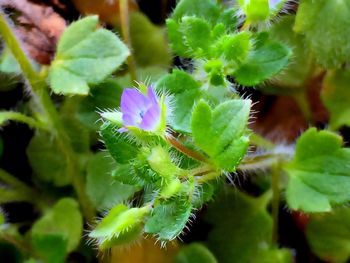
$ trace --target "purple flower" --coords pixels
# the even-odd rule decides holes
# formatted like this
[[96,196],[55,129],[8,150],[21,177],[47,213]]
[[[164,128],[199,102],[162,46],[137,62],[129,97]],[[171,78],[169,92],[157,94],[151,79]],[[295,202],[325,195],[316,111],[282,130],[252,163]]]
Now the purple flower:
[[[130,126],[137,127],[143,130],[148,131],[153,131],[157,130],[160,122],[161,116],[161,111],[158,100],[157,96],[154,91],[152,87],[148,87],[147,96],[140,92],[139,90],[130,88],[124,89],[121,98],[121,108],[123,124],[126,126]],[[123,133],[128,129],[122,128],[118,130]]]
[[269,0],[270,9],[271,7],[272,9],[276,7],[276,5],[280,3],[282,0]]

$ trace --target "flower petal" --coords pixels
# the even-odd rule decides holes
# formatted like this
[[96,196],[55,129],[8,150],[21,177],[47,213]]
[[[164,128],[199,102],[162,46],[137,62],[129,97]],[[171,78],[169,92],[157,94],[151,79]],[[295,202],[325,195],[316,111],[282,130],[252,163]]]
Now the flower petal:
[[147,93],[147,97],[150,101],[153,104],[151,105],[158,104],[158,98],[153,88],[154,87],[149,86],[151,87],[148,87]]
[[139,126],[140,128],[146,131],[154,131],[157,127],[159,125],[160,119],[160,108],[158,104],[155,104],[147,110],[144,116],[140,125]]
[[141,121],[141,117],[140,119],[139,115],[123,114],[122,118],[123,120],[124,125],[129,126],[138,126],[138,125]]
[[136,89],[126,88],[128,89],[124,89],[121,98],[121,112],[124,114],[138,115],[140,111],[145,111],[149,106],[149,99],[139,91]]

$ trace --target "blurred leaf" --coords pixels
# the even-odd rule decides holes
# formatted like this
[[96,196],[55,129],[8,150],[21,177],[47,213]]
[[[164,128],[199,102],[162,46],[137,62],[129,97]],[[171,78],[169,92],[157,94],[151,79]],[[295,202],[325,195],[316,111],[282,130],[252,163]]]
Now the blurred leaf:
[[249,100],[233,100],[222,103],[213,110],[210,107],[205,101],[201,100],[195,107],[193,113],[191,126],[195,144],[207,154],[210,158],[219,168],[229,171],[234,171],[246,152],[249,144],[249,139],[246,134],[247,124],[249,116],[251,103]]
[[119,39],[115,34],[105,29],[97,29],[98,23],[98,16],[89,16],[71,24],[63,34],[58,44],[56,56],[51,66],[49,78],[51,87],[55,93],[62,94],[79,94],[84,95],[88,94],[90,89],[88,85],[92,84],[96,84],[102,81],[122,64],[126,59],[129,54],[129,50]]
[[[72,1],[79,12],[86,15],[97,14],[100,20],[115,26],[120,24],[120,19],[119,0],[111,0],[107,1],[103,0],[72,0]],[[129,11],[133,11],[138,10],[137,2],[134,0],[127,0]]]
[[9,73],[15,75],[19,75],[21,72],[19,65],[14,57],[11,52],[9,48],[5,47],[2,51],[2,53],[0,57],[0,71],[5,73]]
[[180,70],[174,69],[172,73],[166,75],[159,80],[156,84],[156,89],[162,91],[170,92],[170,94],[174,95],[173,107],[174,116],[170,119],[170,123],[172,127],[176,130],[186,132],[191,132],[191,127],[190,123],[192,110],[194,105],[200,94],[200,83],[192,78],[192,76],[185,72]]
[[246,61],[232,74],[235,78],[238,83],[245,86],[255,86],[279,73],[287,64],[291,55],[291,50],[281,43],[268,40],[263,40],[249,55]]
[[89,133],[88,129],[81,124],[78,120],[71,115],[67,115],[62,117],[62,121],[66,132],[69,138],[69,140],[74,150],[78,153],[84,153],[89,152],[90,148]]
[[[219,263],[228,263],[237,262],[244,263],[261,262],[259,255],[269,249],[272,233],[272,219],[266,210],[267,200],[265,195],[258,198],[254,198],[247,195],[234,189],[227,189],[208,208],[206,219],[213,227],[208,236],[208,247],[214,253]],[[265,261],[268,262],[290,262],[286,261]]]
[[86,187],[87,193],[93,203],[97,209],[101,210],[112,207],[114,205],[126,201],[129,197],[133,195],[136,189],[133,186],[120,183],[112,178],[111,173],[116,167],[116,163],[107,153],[101,152],[94,155],[91,159],[88,164],[87,171],[87,181]]
[[31,231],[32,239],[34,243],[39,245],[38,249],[42,251],[49,249],[46,242],[51,242],[55,243],[58,239],[62,239],[62,243],[60,240],[60,246],[63,246],[63,242],[66,242],[66,247],[65,252],[70,252],[77,248],[78,244],[79,245],[82,234],[83,228],[83,219],[81,214],[79,210],[78,203],[74,199],[70,198],[62,198],[48,211],[37,221],[34,224]]
[[168,46],[163,28],[153,25],[147,17],[143,14],[139,12],[132,12],[130,15],[130,27],[131,41],[133,49],[133,54],[135,58],[137,64],[143,67],[150,66],[160,66],[164,68],[169,68],[171,64],[172,58]]
[[0,226],[4,224],[5,222],[5,216],[1,208],[0,209]]
[[151,215],[146,222],[145,227],[145,232],[156,235],[159,240],[166,241],[172,240],[176,238],[182,231],[188,221],[191,214],[192,206],[188,201],[180,197],[175,197],[177,198],[167,201],[163,201],[156,205],[153,210]]
[[[78,102],[76,115],[80,122],[95,133],[99,129],[100,125],[98,121],[100,118],[99,111],[114,109],[120,106],[119,105],[122,89],[119,83],[116,79],[108,79],[95,86],[91,87],[91,94],[83,98]],[[72,103],[77,104],[74,100]]]
[[327,74],[323,81],[323,87],[321,97],[325,105],[330,113],[330,127],[333,129],[337,129],[344,125],[350,126],[350,70],[338,70],[334,71],[327,71]]
[[350,257],[350,209],[346,207],[335,209],[333,212],[324,214],[311,215],[310,219],[307,225],[306,234],[307,238],[312,250],[317,256],[326,261],[335,263],[346,262]]
[[306,47],[305,49],[305,42],[304,37],[293,32],[293,28],[295,17],[294,15],[287,15],[289,16],[284,16],[276,23],[272,27],[270,31],[271,37],[287,45],[292,49],[293,53],[290,60],[291,60],[289,64],[281,73],[274,77],[274,82],[276,82],[283,87],[300,88],[304,88],[305,83],[309,77],[312,69],[313,63],[310,53]]
[[302,0],[299,6],[296,18],[294,29],[297,33],[301,33],[305,35],[308,44],[317,61],[323,66],[327,68],[335,68],[350,60],[350,50],[347,45],[350,41],[350,33],[349,35],[350,22],[349,18],[350,14],[350,1],[338,1],[320,0],[316,1],[310,0]]
[[272,248],[268,249],[263,249],[257,254],[256,259],[251,262],[260,263],[272,263],[270,262],[277,263],[293,263],[295,262],[293,257],[291,251],[287,249],[283,249]]
[[67,251],[67,240],[60,234],[37,234],[32,236],[32,244],[35,251],[39,254],[41,259],[42,259],[46,262],[55,263],[64,263]]
[[174,263],[217,263],[217,261],[210,251],[204,246],[199,243],[190,243],[192,244],[186,246],[180,250],[175,259]]
[[43,132],[36,132],[29,144],[27,148],[27,155],[31,166],[36,175],[43,181],[52,183],[58,186],[62,186],[67,185],[71,182],[67,170],[67,161],[61,150],[58,145],[56,140],[53,136]]
[[339,135],[328,131],[317,131],[316,128],[309,128],[297,141],[296,146],[295,155],[292,161],[286,165],[285,169],[289,176],[289,180],[286,192],[287,203],[291,210],[301,210],[305,212],[321,212],[330,211],[332,205],[341,204],[350,201],[350,171],[348,167],[350,160],[350,148],[342,148],[343,141]]

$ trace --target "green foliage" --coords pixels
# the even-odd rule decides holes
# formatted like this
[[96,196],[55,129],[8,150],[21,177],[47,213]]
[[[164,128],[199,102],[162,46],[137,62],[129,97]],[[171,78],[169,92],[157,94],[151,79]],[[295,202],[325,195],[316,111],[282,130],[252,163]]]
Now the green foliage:
[[123,204],[119,204],[112,208],[109,212],[107,216],[102,219],[97,226],[93,231],[89,233],[89,237],[98,239],[99,244],[101,244],[101,248],[104,249],[109,248],[109,246],[123,241],[127,242],[134,241],[134,239],[138,238],[140,233],[140,227],[145,217],[149,212],[149,207],[135,208],[129,208]]
[[349,13],[350,1],[333,1],[321,0],[317,1],[307,0],[302,0],[298,9],[294,30],[298,33],[304,34],[309,47],[314,55],[318,63],[327,68],[333,68],[338,67],[343,63],[349,61],[350,57],[350,52],[347,44],[350,42],[350,35],[343,32],[347,32],[350,25],[349,19],[350,11]]
[[156,82],[156,90],[165,90],[174,96],[173,105],[174,108],[171,110],[176,114],[170,119],[170,123],[173,128],[178,131],[187,132],[191,132],[191,127],[190,122],[192,109],[196,101],[200,95],[200,83],[192,78],[189,74],[183,71],[175,69],[172,73],[166,75]]
[[155,234],[159,240],[164,241],[171,240],[177,237],[183,230],[189,219],[191,214],[192,206],[188,201],[181,197],[177,197],[177,198],[160,202],[153,210],[150,217],[146,222],[145,227],[145,232],[148,233]]
[[203,150],[217,166],[219,168],[229,171],[234,171],[246,152],[248,147],[249,140],[246,134],[246,127],[249,116],[251,102],[248,100],[238,100],[228,101],[221,104],[213,110],[210,107],[206,102],[202,100],[195,106],[192,118],[192,130],[195,144]]
[[272,219],[266,210],[267,200],[265,195],[258,198],[251,197],[239,191],[231,189],[226,189],[208,208],[206,219],[213,227],[209,234],[208,241],[208,247],[214,253],[219,263],[224,263],[239,262],[243,263],[248,262],[279,262],[288,263],[293,262],[288,260],[269,261],[269,258],[281,258],[275,254],[286,253],[275,249],[270,249],[270,242],[272,234]]
[[331,210],[332,205],[341,204],[350,201],[350,195],[348,190],[350,186],[350,175],[347,167],[350,160],[350,150],[347,148],[342,148],[342,138],[334,133],[327,131],[317,131],[316,128],[310,128],[297,140],[295,156],[293,160],[284,167],[289,176],[289,180],[286,192],[286,196],[288,205],[291,209],[297,209],[306,212],[325,212]]
[[198,243],[191,243],[191,244],[182,248],[176,257],[175,262],[176,263],[217,263],[217,261],[210,251],[204,246],[202,244]]
[[90,16],[71,24],[63,34],[58,44],[56,56],[50,68],[50,76],[49,76],[51,87],[55,93],[62,94],[78,94],[85,95],[89,93],[89,85],[98,83],[102,81],[122,64],[129,54],[127,47],[120,41],[118,37],[108,30],[102,29],[97,29],[98,23],[98,16]]
[[[78,203],[73,199],[69,198],[62,198],[37,221],[36,221],[31,230],[32,241],[39,252],[47,255],[47,253],[55,253],[60,254],[64,246],[66,254],[76,249],[80,242],[83,229],[83,221],[78,207]],[[57,244],[56,251],[48,251],[48,241],[51,244]]]
[[176,21],[181,20],[182,17],[187,16],[194,16],[201,17],[207,19],[211,22],[215,22],[217,18],[218,18],[220,14],[220,10],[218,6],[216,4],[214,0],[181,0],[176,6],[175,10],[173,11],[172,18],[176,20]]
[[38,177],[43,181],[52,183],[57,186],[63,186],[68,184],[71,182],[71,178],[69,178],[67,161],[58,144],[59,143],[55,137],[47,133],[43,132],[37,132],[31,140],[27,148],[27,153],[30,164],[33,170]]
[[349,225],[350,211],[348,207],[336,208],[332,213],[320,214],[312,215],[306,229],[306,235],[309,243],[314,253],[319,257],[324,260],[332,262],[346,262],[350,257],[350,238]]
[[238,83],[247,86],[254,86],[260,83],[266,79],[270,78],[280,72],[288,63],[289,59],[291,55],[291,50],[283,44],[271,40],[267,37],[263,34],[264,35],[260,35],[256,47],[250,54],[237,71],[234,72],[233,75]]
[[46,262],[59,263],[65,263],[65,257],[67,253],[67,241],[63,235],[55,233],[37,233],[32,236],[32,245],[34,249],[37,253],[40,258]]
[[133,48],[135,59],[138,65],[143,66],[147,66],[156,65],[161,66],[165,68],[169,67],[172,59],[169,51],[168,44],[165,37],[165,33],[163,29],[152,24],[147,17],[143,14],[139,12],[132,12],[130,15],[130,27],[131,41]]
[[99,111],[117,108],[119,104],[122,91],[122,88],[117,80],[110,78],[102,82],[95,86],[91,87],[89,96],[83,98],[79,101],[77,101],[73,98],[67,98],[72,100],[72,104],[73,104],[77,107],[76,112],[76,116],[79,121],[85,126],[91,130],[96,131],[99,129],[100,125],[99,121],[100,117],[97,111]]
[[292,88],[304,88],[305,83],[310,76],[312,70],[313,62],[309,51],[305,46],[305,41],[304,37],[299,34],[297,34],[293,31],[293,27],[295,19],[295,15],[288,15],[281,18],[277,23],[273,24],[269,32],[272,38],[282,42],[286,44],[293,50],[293,54],[287,67],[279,74],[273,80],[279,85],[283,87]]
[[87,177],[86,190],[89,197],[97,209],[101,210],[106,209],[112,207],[114,204],[119,203],[126,201],[129,197],[133,195],[135,191],[135,187],[129,185],[125,185],[118,182],[114,180],[111,176],[111,172],[116,168],[116,164],[112,158],[105,153],[101,152],[93,156],[89,162],[87,168]]
[[114,125],[106,121],[101,127],[101,135],[103,139],[105,144],[111,155],[117,162],[122,164],[127,163],[131,160],[135,158],[137,154],[137,149],[135,143],[128,141],[124,138],[122,134],[118,134],[117,129],[119,128]]
[[325,105],[330,113],[330,127],[333,129],[337,129],[344,125],[349,126],[350,124],[350,117],[349,96],[350,70],[337,70],[335,71],[328,71],[328,72],[323,82],[322,99]]

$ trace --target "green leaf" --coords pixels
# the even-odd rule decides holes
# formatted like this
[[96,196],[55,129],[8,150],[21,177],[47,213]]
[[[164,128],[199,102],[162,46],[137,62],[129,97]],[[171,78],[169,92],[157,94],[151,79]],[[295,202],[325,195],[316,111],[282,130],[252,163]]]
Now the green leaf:
[[97,226],[89,235],[92,238],[98,239],[99,244],[102,244],[102,249],[106,249],[111,245],[124,241],[134,241],[134,239],[130,240],[132,236],[137,238],[140,236],[135,234],[140,234],[140,227],[145,217],[150,211],[150,207],[134,208],[129,208],[122,204],[120,204],[113,207],[109,212],[107,216],[102,219]]
[[181,20],[180,29],[181,33],[182,33],[185,44],[187,46],[188,52],[192,56],[199,58],[200,57],[204,57],[209,52],[211,41],[212,43],[211,34],[211,28],[209,23],[205,19],[194,17],[185,17]]
[[156,26],[150,22],[146,15],[145,15],[140,12],[132,12],[130,15],[130,29],[131,41],[133,49],[133,54],[138,65],[143,66],[149,66],[154,65],[161,66],[165,68],[169,68],[172,61],[172,59],[165,36],[163,28]]
[[85,153],[89,152],[90,148],[90,143],[89,130],[71,114],[67,115],[63,115],[62,118],[62,122],[64,126],[66,132],[68,136],[70,142],[75,152],[80,153]]
[[243,10],[246,16],[247,21],[252,22],[259,22],[267,20],[269,16],[269,0],[248,0],[250,1],[244,0],[238,0],[238,2],[240,6]]
[[175,177],[183,175],[186,171],[178,167],[174,162],[170,156],[168,150],[167,150],[162,147],[158,145],[158,146],[152,148],[150,154],[147,159],[148,162],[150,166],[153,170],[159,174],[167,181],[171,180]]
[[228,171],[234,171],[246,152],[248,147],[249,140],[246,134],[247,124],[249,117],[250,108],[251,104],[250,100],[234,100],[225,102],[216,107],[213,111],[207,103],[203,100],[198,103],[194,109],[192,117],[192,133],[196,145],[203,150],[218,167]]
[[83,228],[83,219],[79,209],[78,203],[74,199],[70,198],[62,198],[33,225],[31,232],[32,240],[46,238],[50,239],[49,235],[60,236],[67,244],[66,252],[70,252],[77,248],[78,244],[79,245],[82,234]]
[[221,11],[220,15],[217,21],[217,24],[221,23],[224,25],[225,29],[228,33],[232,33],[236,32],[238,25],[238,20],[237,9],[235,8],[225,8],[225,10]]
[[295,33],[292,28],[294,24],[295,19],[295,15],[289,15],[287,16],[283,16],[277,23],[273,24],[270,30],[271,38],[279,41],[289,46],[293,50],[293,54],[290,59],[290,63],[288,65],[281,73],[274,77],[274,82],[283,87],[292,88],[304,88],[305,83],[310,76],[313,64],[313,61],[307,48],[305,48],[305,41],[304,37],[300,35]]
[[342,208],[337,208],[331,213],[312,215],[307,225],[306,236],[313,252],[322,259],[328,262],[346,262],[350,257],[350,224],[349,226],[350,218],[350,210],[347,206]]
[[200,91],[199,89],[201,85],[200,83],[192,78],[192,76],[185,72],[180,70],[174,69],[172,73],[165,76],[156,82],[156,90],[163,90],[168,92],[174,96],[172,113],[174,113],[172,118],[169,120],[172,127],[174,130],[190,133],[191,131],[191,126],[190,122],[192,109],[196,101],[200,96]]
[[138,152],[135,143],[131,142],[128,138],[125,137],[125,134],[121,134],[117,132],[118,127],[106,121],[101,127],[101,135],[107,148],[111,155],[117,162],[122,164],[127,163],[131,160],[135,158]]
[[4,224],[5,222],[5,216],[2,209],[0,207],[0,226]]
[[21,73],[21,70],[19,65],[8,47],[4,47],[1,54],[0,59],[0,71],[4,73],[7,73],[11,74],[18,75]]
[[342,148],[342,138],[334,133],[327,131],[317,131],[316,128],[310,128],[297,140],[295,156],[292,161],[284,167],[289,176],[289,180],[286,192],[287,203],[290,208],[294,210],[301,210],[305,212],[323,212],[331,210],[332,205],[341,204],[350,201],[350,194],[348,190],[350,186],[350,172],[347,167],[350,160],[350,149],[346,148]]
[[64,186],[69,184],[70,182],[69,174],[67,170],[67,161],[65,157],[61,151],[55,138],[55,137],[47,133],[41,132],[37,132],[31,140],[26,150],[29,161],[32,168],[36,175],[43,181],[52,183],[57,186]]
[[214,0],[182,0],[177,3],[177,4],[175,9],[171,17],[173,20],[177,21],[181,20],[185,15],[190,16],[202,17],[213,23],[216,21],[220,14],[220,9],[219,7]]
[[192,244],[186,246],[180,250],[175,259],[175,263],[217,263],[217,261],[213,255],[206,247],[199,243],[190,243]]
[[299,6],[296,18],[294,29],[297,33],[301,33],[305,35],[308,45],[318,62],[325,68],[333,68],[338,67],[342,64],[350,60],[350,51],[347,44],[350,42],[350,36],[349,32],[350,24],[349,18],[350,14],[350,1],[336,1],[320,0],[316,1],[308,0],[302,0]]
[[32,244],[33,248],[40,257],[44,262],[57,263],[64,263],[67,252],[67,240],[65,240],[64,236],[60,234],[37,234],[32,237]]
[[277,263],[294,263],[295,261],[290,250],[286,249],[283,249],[272,248],[268,249],[263,249],[257,254],[256,259],[251,262],[260,263],[272,263],[270,262]]
[[125,185],[116,181],[112,179],[111,172],[116,168],[116,164],[110,156],[105,153],[100,152],[94,155],[89,162],[87,168],[87,175],[86,190],[88,195],[97,209],[101,210],[112,207],[115,203],[121,203],[127,200],[131,196],[135,193],[136,188],[130,185]]
[[350,101],[349,97],[350,85],[350,70],[337,70],[335,71],[327,71],[327,74],[323,81],[323,86],[322,90],[321,97],[325,105],[330,113],[330,127],[333,129],[337,129],[344,125],[350,126]]
[[123,88],[121,87],[116,79],[108,79],[95,86],[91,87],[91,92],[90,96],[85,97],[78,103],[76,115],[78,120],[88,128],[93,131],[97,131],[101,124],[97,121],[101,118],[97,111],[116,109],[119,105],[120,100]]
[[291,50],[284,45],[280,43],[269,40],[265,40],[265,41],[257,46],[255,50],[251,51],[246,61],[245,60],[239,69],[232,74],[236,79],[236,81],[242,85],[249,86],[255,86],[279,73],[288,63],[289,59],[291,55]]
[[[264,252],[269,246],[272,234],[272,219],[266,209],[267,201],[264,195],[258,198],[254,198],[234,189],[225,189],[225,191],[216,199],[214,203],[210,204],[206,216],[206,221],[212,225],[212,229],[209,233],[208,240],[208,247],[214,253],[219,263],[227,263],[238,262],[243,263],[260,262],[258,255]],[[276,262],[274,261],[266,261],[269,262]]]
[[146,222],[145,227],[145,232],[157,235],[158,239],[164,241],[168,241],[173,239],[180,235],[189,219],[191,214],[192,207],[190,203],[179,196],[175,199],[161,202],[155,206],[150,217]]
[[129,50],[119,39],[115,34],[105,29],[98,29],[98,16],[89,16],[71,24],[63,34],[58,44],[56,56],[50,68],[49,79],[51,86],[54,92],[60,94],[78,94],[85,95],[89,93],[89,85],[98,83],[102,81],[115,70],[125,61],[129,54]]
[[188,57],[188,50],[183,40],[183,36],[181,31],[180,30],[180,25],[173,19],[168,18],[166,21],[167,30],[169,42],[170,42],[170,46],[174,53],[182,57]]

